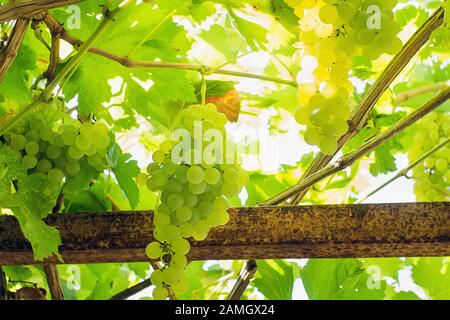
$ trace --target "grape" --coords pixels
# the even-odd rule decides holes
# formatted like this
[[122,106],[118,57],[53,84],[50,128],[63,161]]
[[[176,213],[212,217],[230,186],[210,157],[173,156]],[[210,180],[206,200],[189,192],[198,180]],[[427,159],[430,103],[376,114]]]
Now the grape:
[[75,140],[75,146],[80,150],[84,151],[88,150],[91,146],[91,140],[87,137],[84,135],[78,135]]
[[70,130],[64,130],[62,134],[62,140],[65,145],[70,146],[74,144],[77,135],[76,131]]
[[207,201],[201,201],[198,206],[198,210],[199,210],[201,215],[204,216],[208,216],[214,209],[212,202],[205,200]]
[[329,115],[327,111],[326,113],[326,110],[318,108],[316,108],[311,111],[310,119],[311,123],[315,125],[320,127],[327,124],[328,123]]
[[225,225],[229,222],[230,218],[230,217],[227,211],[220,211],[220,225]]
[[167,214],[159,213],[155,213],[154,218],[154,223],[155,225],[162,226],[170,224],[170,218]]
[[235,183],[233,183],[225,182],[222,187],[222,191],[225,196],[230,197],[236,196],[239,192],[239,186]]
[[166,225],[168,226],[164,226],[164,232],[168,240],[174,240],[180,238],[181,238],[181,233],[180,228],[174,225]]
[[42,173],[47,173],[51,168],[52,170],[52,164],[49,160],[45,159],[42,159],[38,161],[37,166],[37,170]]
[[181,207],[176,210],[176,214],[177,218],[181,221],[188,221],[192,216],[192,211],[189,207],[185,206],[184,206],[182,207]]
[[167,190],[174,193],[181,193],[183,189],[183,188],[182,184],[178,183],[174,178],[171,178],[166,185],[166,190]]
[[206,219],[207,222],[210,227],[212,228],[220,225],[221,220],[220,213],[213,212],[213,213],[209,215]]
[[189,241],[188,241],[184,239],[176,239],[172,244],[173,249],[174,251],[175,252],[182,255],[186,255],[189,251],[190,250],[190,246]]
[[136,181],[137,185],[141,186],[145,186],[147,183],[148,176],[145,174],[141,173],[136,177]]
[[39,144],[33,141],[29,141],[25,146],[25,151],[30,155],[36,155],[39,151]]
[[160,167],[159,164],[154,163],[150,163],[147,168],[147,173],[150,174],[151,174],[157,170],[161,168]]
[[189,183],[189,191],[193,193],[195,195],[201,194],[201,193],[205,192],[206,188],[207,188],[207,184],[203,182],[198,184]]
[[228,209],[228,205],[227,201],[223,198],[221,197],[219,197],[215,199],[213,203],[213,206],[215,210],[226,210]]
[[435,163],[436,169],[441,172],[446,172],[444,171],[448,170],[448,163],[446,159],[437,159]]
[[169,285],[174,285],[180,281],[181,279],[182,272],[182,268],[178,268],[174,266],[171,266],[169,267],[163,271],[164,275],[164,282]]
[[80,171],[80,165],[78,162],[74,161],[67,161],[65,167],[65,169],[68,175],[71,176],[77,176]]
[[47,157],[50,159],[54,160],[58,159],[61,155],[62,151],[60,147],[53,145],[51,145],[47,148],[46,153]]
[[26,136],[25,134],[27,140],[30,141],[39,142],[40,139],[39,134],[37,131],[33,130],[28,132],[27,131]]
[[163,151],[159,150],[158,150],[153,153],[152,158],[153,162],[158,164],[163,163],[163,162],[165,159],[165,153]]
[[235,182],[237,181],[239,177],[239,173],[237,169],[233,168],[231,168],[225,170],[223,175],[224,181],[231,183]]
[[204,180],[207,184],[212,185],[214,185],[219,182],[219,181],[221,177],[220,171],[214,168],[207,168],[205,171],[205,175]]
[[27,139],[22,135],[13,135],[11,139],[11,144],[12,148],[18,151],[19,151],[24,149],[26,144],[27,144]]
[[155,288],[153,291],[152,295],[155,301],[156,300],[163,300],[167,299],[168,295],[168,291],[166,288],[158,286],[159,287],[155,287]]
[[31,130],[38,131],[42,128],[44,124],[43,123],[41,120],[37,119],[33,120],[35,121],[30,122],[29,127],[30,125]]
[[44,127],[39,130],[39,135],[41,140],[49,142],[55,135],[51,129],[52,128],[46,127]]
[[315,145],[319,144],[321,137],[321,135],[319,129],[315,128],[308,128],[304,135],[305,142],[309,144],[310,145]]
[[187,170],[186,175],[188,181],[193,184],[199,184],[203,182],[205,177],[205,173],[203,169],[199,166],[192,166]]
[[183,206],[184,202],[184,199],[182,195],[180,194],[174,193],[169,196],[167,200],[167,203],[170,209],[175,210]]
[[[95,154],[95,155],[87,157],[87,161],[90,166],[95,167],[99,166],[100,165],[102,161],[101,157],[97,154]],[[82,151],[80,149],[80,151],[82,155]],[[69,149],[70,151],[70,146]]]
[[47,174],[47,178],[50,184],[58,185],[56,184],[58,184],[63,180],[64,176],[63,172],[61,170],[57,169],[50,169]]
[[157,269],[153,271],[150,278],[152,285],[159,286],[159,287],[163,285],[164,277],[164,275],[162,271]]
[[320,18],[322,22],[326,23],[331,24],[336,20],[338,16],[338,12],[335,6],[331,5],[325,5],[319,9],[319,18]]
[[168,158],[164,161],[163,166],[162,170],[165,172],[167,176],[171,176],[174,175],[175,172],[178,167],[179,166],[172,162],[170,158]]
[[96,138],[96,139],[92,141],[94,145],[97,149],[104,150],[108,147],[111,141],[109,136],[107,135],[101,135],[97,137]]
[[156,259],[160,258],[163,252],[163,250],[158,242],[151,242],[146,248],[146,255],[151,259]]
[[184,191],[182,194],[184,201],[184,205],[190,208],[194,207],[198,202],[198,200],[197,196],[188,191]]
[[321,150],[324,154],[329,155],[333,154],[337,151],[338,147],[338,146],[337,142],[333,139],[328,137],[324,137],[320,140],[319,145],[319,146]]
[[188,283],[183,279],[182,278],[179,282],[172,286],[173,290],[178,294],[180,295],[186,293],[188,289]]
[[180,224],[180,230],[182,237],[187,238],[192,236],[194,229],[193,224],[189,222],[184,222]]
[[185,255],[180,254],[176,254],[172,256],[171,263],[172,266],[179,269],[184,269],[187,265],[187,259]]
[[78,160],[82,158],[83,156],[83,152],[74,145],[70,145],[67,152],[67,157],[70,159],[74,160]]
[[105,123],[101,122],[97,122],[93,125],[92,129],[93,133],[96,133],[103,136],[107,135],[109,130],[107,125]]
[[168,178],[166,174],[160,169],[156,170],[151,176],[149,180],[151,180],[155,185],[159,187],[163,186],[168,183]]
[[22,159],[22,166],[26,169],[32,169],[36,167],[37,163],[37,159],[35,156],[31,155],[25,155]]

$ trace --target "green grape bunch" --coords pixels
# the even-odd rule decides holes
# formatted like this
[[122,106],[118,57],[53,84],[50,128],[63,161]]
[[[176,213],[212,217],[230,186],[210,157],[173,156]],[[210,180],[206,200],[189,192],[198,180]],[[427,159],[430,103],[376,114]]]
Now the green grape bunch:
[[297,93],[299,107],[295,115],[296,122],[305,126],[304,139],[307,144],[318,146],[323,154],[330,155],[334,154],[338,148],[338,141],[349,129],[348,122],[352,109],[350,100],[354,87],[350,80],[352,65],[352,60],[355,56],[362,55],[371,60],[377,60],[382,54],[393,55],[401,50],[403,43],[397,35],[401,30],[394,18],[393,10],[397,3],[396,0],[286,0],[298,17],[301,31],[299,35],[299,49],[304,57],[310,56],[314,57],[318,65],[313,71],[313,81],[300,83]]
[[205,151],[213,142],[205,135],[199,137],[194,134],[195,126],[200,125],[204,130],[213,129],[222,134],[218,142],[223,143],[227,142],[225,126],[227,120],[224,114],[218,112],[214,104],[192,105],[181,111],[175,130],[182,129],[191,133],[190,140],[192,149],[185,150],[180,160],[176,160],[174,153],[180,141],[170,139],[163,142],[158,150],[153,153],[152,158],[153,162],[147,167],[147,174],[142,174],[137,177],[138,184],[146,185],[150,191],[159,191],[159,203],[154,214],[154,241],[149,244],[146,250],[147,256],[151,259],[159,259],[163,265],[162,269],[154,271],[151,277],[152,284],[156,286],[153,292],[153,298],[159,300],[168,298],[171,289],[175,293],[183,293],[186,289],[186,282],[183,278],[183,272],[187,265],[188,261],[186,256],[190,250],[189,238],[199,242],[205,239],[212,228],[227,224],[230,218],[227,210],[229,206],[227,199],[238,195],[248,180],[248,174],[240,167],[238,158],[227,156],[225,152],[215,152],[213,161],[204,161],[203,157],[195,159],[199,152],[193,147],[197,144],[202,144]]
[[21,153],[22,165],[29,175],[37,174],[45,177],[48,183],[43,191],[46,196],[58,194],[64,181],[79,174],[83,166],[92,168],[98,172],[103,172],[107,165],[106,156],[108,148],[111,142],[107,125],[101,122],[94,123],[90,122],[81,123],[77,120],[65,116],[61,121],[52,121],[52,116],[46,117],[42,114],[35,113],[25,118],[22,124],[16,127],[4,137],[6,145]]
[[[421,163],[412,169],[412,177],[414,180],[414,191],[418,201],[427,202],[435,202],[450,201],[450,145],[447,144],[427,158]],[[409,135],[405,139],[405,144],[413,146],[408,152],[409,160],[413,161],[429,150],[439,144],[444,142],[450,135],[450,115],[442,113],[431,113],[425,117],[415,125],[416,129]]]

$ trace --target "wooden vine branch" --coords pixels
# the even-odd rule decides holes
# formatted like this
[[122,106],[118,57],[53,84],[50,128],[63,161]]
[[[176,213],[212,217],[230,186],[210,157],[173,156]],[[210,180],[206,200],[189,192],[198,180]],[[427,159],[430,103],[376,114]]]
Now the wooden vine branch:
[[44,264],[44,270],[48,284],[51,296],[53,300],[64,300],[64,296],[60,281],[59,274],[55,264]]
[[236,281],[236,282],[227,298],[227,300],[240,300],[245,290],[257,271],[257,265],[255,260],[248,260],[244,268]]
[[6,75],[6,74],[13,62],[17,54],[29,24],[29,19],[23,19],[25,20],[19,19],[21,20],[16,21],[15,25],[11,34],[8,40],[7,46],[0,56],[0,84]]
[[110,300],[125,300],[134,295],[151,286],[152,285],[150,279],[147,279],[113,296]]
[[[237,71],[212,68],[208,68],[202,65],[194,64],[177,63],[153,61],[145,61],[132,59],[127,56],[120,56],[102,49],[95,47],[91,47],[88,51],[92,53],[114,61],[125,67],[132,68],[153,68],[174,69],[178,69],[192,71],[203,72],[206,74],[219,74],[233,76],[250,78],[288,85],[296,87],[297,85],[296,81],[276,78],[263,75]],[[47,26],[52,33],[54,32],[59,34],[61,38],[76,48],[84,42],[70,35],[58,21],[54,17],[49,14],[47,14],[42,20]]]
[[47,80],[47,83],[50,84],[53,80],[55,76],[57,67],[59,62],[60,44],[60,39],[58,34],[52,34],[51,45],[49,64],[47,70],[45,71],[44,76]]
[[8,4],[4,5],[0,7],[0,23],[21,18],[31,18],[36,15],[47,10],[52,9],[57,7],[61,7],[66,5],[80,2],[83,0],[34,0],[30,1],[12,1]]
[[[374,84],[365,95],[354,111],[350,121],[349,130],[338,142],[338,151],[332,155],[325,155],[321,153],[318,154],[300,180],[301,181],[327,166],[341,148],[364,126],[371,111],[380,97],[419,50],[428,40],[433,31],[442,25],[444,18],[444,10],[439,8],[415,33],[404,46],[400,52],[394,57]],[[308,190],[308,188],[299,191],[293,199],[292,204],[299,204]],[[271,205],[276,203],[267,203]]]
[[396,104],[400,104],[408,100],[426,93],[435,92],[450,87],[450,79],[449,81],[445,81],[428,85],[410,90],[410,91],[403,92],[399,94],[395,97],[395,102]]
[[[190,260],[227,259],[255,259],[343,257],[387,257],[410,256],[450,256],[450,202],[443,203],[424,203],[294,206],[238,208],[229,210],[231,218],[227,225],[213,229],[207,239],[199,242],[193,241],[191,251],[188,256]],[[89,213],[76,213],[47,216],[46,222],[59,229],[63,241],[59,251],[66,263],[75,264],[86,263],[147,261],[144,248],[152,240],[153,230],[153,213],[148,211],[139,212]],[[26,265],[35,263],[29,242],[24,237],[14,216],[0,216],[0,265]],[[55,257],[49,262],[60,263]]]
[[310,187],[324,178],[328,177],[346,168],[352,164],[357,160],[375,149],[386,141],[410,126],[423,117],[447,101],[450,97],[450,88],[445,90],[426,104],[396,123],[387,130],[377,135],[358,148],[342,157],[332,164],[303,179],[298,183],[263,203],[266,205],[278,204],[283,202],[302,191]]

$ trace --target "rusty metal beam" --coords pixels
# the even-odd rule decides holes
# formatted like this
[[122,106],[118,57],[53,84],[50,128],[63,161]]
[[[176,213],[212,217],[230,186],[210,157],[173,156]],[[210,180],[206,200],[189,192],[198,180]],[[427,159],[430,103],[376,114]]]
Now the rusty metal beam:
[[[450,256],[450,202],[444,203],[423,203],[302,206],[236,208],[230,210],[231,220],[227,225],[213,230],[205,241],[193,242],[189,258],[193,260],[222,259],[229,259],[355,257],[432,256]],[[107,213],[79,213],[51,215],[46,221],[51,225],[57,226],[61,233],[62,243],[60,250],[65,263],[81,263],[146,261],[144,250],[146,244],[152,240],[152,212],[135,212]],[[35,263],[29,244],[23,237],[16,219],[11,216],[0,216],[0,265],[22,265]],[[58,262],[55,258],[46,262]]]

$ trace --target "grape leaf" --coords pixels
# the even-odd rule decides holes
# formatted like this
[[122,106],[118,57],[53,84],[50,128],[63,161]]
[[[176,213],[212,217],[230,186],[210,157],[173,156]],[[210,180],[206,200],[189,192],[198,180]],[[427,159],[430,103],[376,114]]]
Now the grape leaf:
[[432,299],[441,300],[450,299],[450,284],[449,277],[450,279],[449,262],[445,263],[444,258],[420,258],[417,264],[412,267],[412,276],[416,284],[424,288]]
[[[210,29],[199,34],[200,37],[207,42],[228,59],[232,59],[236,57],[238,53],[246,50],[246,43],[240,36],[233,28],[226,28],[223,26],[215,24],[216,25],[211,26]],[[223,39],[223,41],[217,41],[217,39]]]
[[393,156],[393,152],[394,148],[392,146],[392,141],[388,141],[379,147],[374,150],[375,157],[375,161],[369,165],[369,169],[370,173],[374,176],[376,176],[380,174],[384,174],[395,171],[397,168],[395,162],[395,157]]
[[232,9],[229,9],[228,12],[232,20],[232,22],[235,27],[241,34],[246,40],[248,44],[252,49],[256,50],[260,48],[266,50],[267,30],[261,26],[238,16]]
[[137,161],[133,160],[130,160],[132,156],[128,153],[122,153],[121,149],[117,144],[113,144],[108,153],[108,159],[111,165],[112,170],[119,184],[119,185],[126,195],[132,208],[134,208],[138,205],[139,201],[139,190],[134,179],[140,172],[140,169],[137,164]]
[[30,103],[32,96],[29,87],[30,75],[29,71],[36,68],[36,54],[32,48],[24,44],[20,48],[16,57],[4,78],[0,83],[0,93],[3,97],[4,102],[0,104],[1,105],[10,100],[12,100],[21,103]]
[[375,284],[369,277],[371,277],[362,266],[361,262],[356,259],[310,259],[306,265],[301,271],[301,276],[304,286],[309,298],[313,300],[338,299],[352,299],[350,300],[363,299],[367,300],[376,299],[383,299],[386,285],[384,279]]
[[288,300],[292,299],[292,292],[294,284],[294,275],[292,266],[287,262],[283,260],[258,260],[257,262],[258,270],[252,283],[268,300]]

